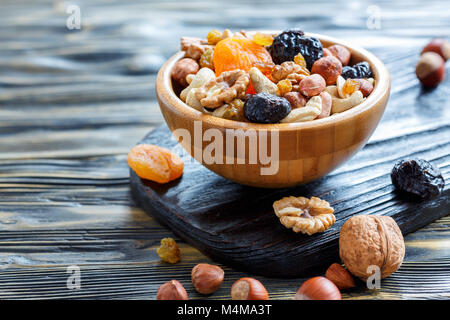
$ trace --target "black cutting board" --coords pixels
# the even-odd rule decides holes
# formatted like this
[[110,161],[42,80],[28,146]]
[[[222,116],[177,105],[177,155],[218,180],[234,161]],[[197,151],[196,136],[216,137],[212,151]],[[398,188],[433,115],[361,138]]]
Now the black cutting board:
[[[440,197],[431,200],[421,201],[396,192],[392,186],[389,174],[399,149],[399,137],[370,143],[344,166],[323,178],[308,184],[286,189],[266,189],[243,186],[227,180],[210,171],[184,154],[185,168],[182,178],[164,185],[140,179],[131,169],[131,183],[132,193],[137,202],[146,212],[171,229],[174,233],[216,261],[254,274],[275,277],[295,277],[316,274],[331,263],[338,261],[338,240],[340,228],[349,217],[359,214],[391,215],[400,227],[404,235],[420,228],[437,219],[450,213],[450,192],[447,186]],[[272,208],[273,201],[289,195],[310,197],[316,196],[326,200],[335,208],[336,222],[328,231],[310,236],[295,233],[281,225]],[[140,143],[156,144],[180,153],[181,148],[172,137],[168,128],[164,125],[149,133]],[[445,179],[449,179],[450,146],[448,142],[428,149],[422,154],[441,167]],[[447,133],[448,140],[449,129],[448,125],[437,134]],[[410,138],[421,139],[413,134]],[[434,133],[429,133],[431,140]]]

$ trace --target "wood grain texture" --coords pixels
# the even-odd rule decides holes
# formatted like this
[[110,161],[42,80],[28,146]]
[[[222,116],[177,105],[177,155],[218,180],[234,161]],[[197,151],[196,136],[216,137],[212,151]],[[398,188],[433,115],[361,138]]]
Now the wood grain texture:
[[[414,74],[414,66],[420,50],[431,37],[450,35],[450,12],[447,1],[377,1],[381,14],[381,30],[368,30],[366,26],[368,3],[320,0],[306,4],[296,1],[280,1],[275,8],[272,1],[203,1],[76,1],[82,12],[82,30],[69,31],[65,26],[67,15],[64,1],[27,1],[3,0],[0,6],[0,298],[39,299],[47,298],[106,299],[154,299],[159,285],[173,278],[182,281],[192,298],[201,298],[192,288],[189,277],[190,269],[198,262],[210,260],[178,238],[184,259],[176,266],[160,263],[155,251],[160,239],[174,234],[138,209],[130,194],[128,168],[125,161],[127,151],[150,130],[162,122],[154,91],[156,73],[165,60],[178,50],[178,40],[182,35],[203,36],[211,29],[284,29],[293,27],[337,37],[368,49],[385,63],[391,75],[391,96],[383,119],[371,139],[364,157],[357,153],[353,165],[346,165],[333,174],[354,173],[356,183],[367,179],[363,170],[357,170],[368,164],[380,164],[380,188],[388,188],[383,177],[396,158],[419,154],[436,162],[448,177],[448,153],[435,156],[436,150],[448,147],[450,108],[450,83],[448,79],[433,91],[422,90]],[[374,292],[361,289],[344,294],[345,298],[401,299],[406,298],[433,299],[450,299],[450,220],[448,216],[406,236],[406,262],[398,272],[382,282],[382,290]],[[304,278],[280,280],[261,277],[273,299],[290,299]],[[67,290],[66,266],[74,264],[81,266],[82,290]],[[226,299],[233,280],[246,274],[224,266],[227,277],[223,287],[209,299]],[[386,138],[399,145],[390,153],[380,152],[380,147]],[[375,197],[362,209],[370,211],[370,205],[384,201]]]

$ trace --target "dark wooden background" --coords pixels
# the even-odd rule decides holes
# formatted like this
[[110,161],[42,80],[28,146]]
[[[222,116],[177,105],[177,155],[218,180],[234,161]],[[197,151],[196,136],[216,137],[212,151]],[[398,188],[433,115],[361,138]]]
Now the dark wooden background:
[[[450,83],[448,79],[436,90],[423,91],[413,73],[420,50],[429,39],[436,36],[447,37],[450,33],[450,7],[448,1],[314,1],[310,3],[298,1],[237,1],[69,1],[81,8],[82,30],[67,30],[66,1],[27,1],[3,0],[0,4],[0,299],[77,298],[100,298],[153,299],[160,284],[173,278],[181,280],[192,298],[199,298],[190,284],[190,270],[196,263],[210,260],[180,240],[183,261],[175,265],[161,264],[155,251],[161,238],[173,235],[138,208],[130,197],[128,168],[125,161],[127,151],[149,131],[163,122],[155,99],[154,80],[159,67],[178,47],[180,35],[205,36],[210,29],[283,29],[293,27],[342,38],[369,49],[385,62],[392,75],[392,92],[385,116],[370,142],[372,146],[388,140],[399,143],[399,154],[385,156],[394,158],[403,154],[426,153],[430,149],[450,145]],[[405,262],[398,272],[384,281],[380,291],[355,290],[343,296],[347,298],[450,298],[450,217],[447,216],[406,237],[407,251]],[[272,299],[290,299],[303,279],[284,280],[260,278],[266,285]],[[81,290],[69,290],[66,286],[68,264],[81,267]],[[211,299],[229,298],[230,284],[244,273],[225,267],[226,280],[222,288]],[[367,29],[369,6],[376,4],[381,13],[381,29]],[[450,172],[449,154],[436,159],[445,176]],[[349,170],[359,164],[355,160],[337,171]]]

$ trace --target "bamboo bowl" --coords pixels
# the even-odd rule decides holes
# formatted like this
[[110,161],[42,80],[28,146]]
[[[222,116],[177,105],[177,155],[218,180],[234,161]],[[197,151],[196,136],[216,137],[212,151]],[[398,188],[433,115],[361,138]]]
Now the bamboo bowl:
[[[288,187],[309,182],[324,176],[347,160],[364,146],[381,119],[389,97],[390,87],[390,79],[388,71],[382,62],[370,52],[339,40],[316,34],[306,34],[318,38],[325,47],[335,44],[340,44],[351,50],[352,58],[349,65],[362,61],[369,61],[375,81],[374,89],[363,103],[344,112],[325,118],[308,122],[279,124],[265,124],[247,123],[224,119],[203,113],[188,106],[177,97],[178,90],[171,80],[171,71],[176,61],[182,58],[185,53],[179,52],[170,58],[159,71],[156,82],[156,95],[163,115],[168,126],[185,150],[204,166],[221,176],[241,184],[258,187],[273,188]],[[260,153],[265,154],[267,149],[271,158],[269,163],[259,156],[256,162],[253,156]],[[246,142],[244,154],[237,151],[239,138]],[[258,144],[251,143],[251,135],[257,136]],[[215,144],[217,151],[210,153],[212,140]],[[234,141],[234,146],[227,148],[227,141]],[[233,139],[226,136],[227,132],[233,132]],[[213,161],[204,154],[216,156]],[[217,134],[221,135],[222,139],[215,140]],[[218,147],[222,147],[223,153]]]

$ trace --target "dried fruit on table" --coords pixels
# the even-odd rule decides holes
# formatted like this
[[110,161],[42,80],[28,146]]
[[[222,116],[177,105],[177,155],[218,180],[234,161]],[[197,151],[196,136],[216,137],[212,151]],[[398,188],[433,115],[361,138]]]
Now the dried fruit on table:
[[351,66],[343,66],[341,75],[344,79],[353,78],[351,79],[362,78],[368,78],[372,77],[372,72],[368,62],[364,61]]
[[260,33],[258,31],[253,37],[253,41],[259,45],[264,46],[270,46],[273,42],[273,37],[271,36],[273,35]]
[[247,71],[257,64],[271,64],[273,63],[270,55],[266,49],[262,46],[249,39],[231,37],[220,41],[214,48],[213,60],[216,76],[220,75],[222,72],[240,69],[241,70]]
[[288,100],[284,98],[271,94],[265,93],[259,93],[252,96],[245,102],[244,107],[244,112],[246,119],[251,122],[262,123],[276,123],[287,116],[291,110],[291,106]]
[[285,80],[282,80],[277,83],[278,91],[280,96],[283,96],[291,91],[292,91],[292,82],[287,79],[283,79]]
[[374,273],[374,269],[368,267],[379,266],[381,273],[381,278],[385,278],[394,272],[401,266],[405,253],[405,246],[402,234],[396,222],[390,216],[366,215],[356,215],[347,220],[341,228],[339,238],[339,251],[340,257],[347,268],[353,275],[365,280]]
[[316,38],[304,36],[303,32],[299,30],[288,30],[290,31],[285,31],[275,37],[273,42],[269,49],[272,59],[276,64],[280,64],[286,61],[293,61],[295,57],[298,53],[302,54],[306,62],[308,69],[310,69],[315,61],[323,56],[323,51],[321,42]]
[[250,77],[248,73],[242,70],[234,70],[225,72],[224,72],[216,78],[211,80],[207,83],[200,87],[196,93],[196,98],[200,101],[202,106],[211,109],[219,108],[225,104],[230,102],[235,99],[240,99],[244,96],[250,80]]
[[205,67],[210,69],[213,70],[214,70],[213,59],[213,49],[207,49],[201,56],[199,62],[200,67],[203,68]]
[[164,238],[161,240],[161,244],[160,246],[157,250],[158,255],[163,261],[174,264],[175,263],[179,262],[181,255],[180,249],[173,238]]
[[216,45],[218,42],[222,40],[222,32],[221,32],[218,30],[212,30],[207,34],[206,38],[208,42],[208,44],[212,45]]
[[166,183],[181,176],[183,171],[184,165],[181,159],[175,154],[164,148],[148,144],[140,144],[131,149],[128,155],[127,160],[129,166],[140,178],[154,181],[160,183]]
[[310,199],[303,197],[296,197],[290,196],[274,202],[273,207],[278,218],[280,218],[280,222],[287,228],[291,228],[295,232],[299,232],[310,235],[319,232],[323,232],[332,226],[336,219],[334,215],[334,210],[327,201],[312,196]]
[[422,198],[427,199],[439,195],[444,188],[445,182],[440,170],[428,161],[421,159],[411,159],[409,160],[402,160],[396,163],[393,168],[391,174],[392,182],[396,188],[402,191],[414,194]]

